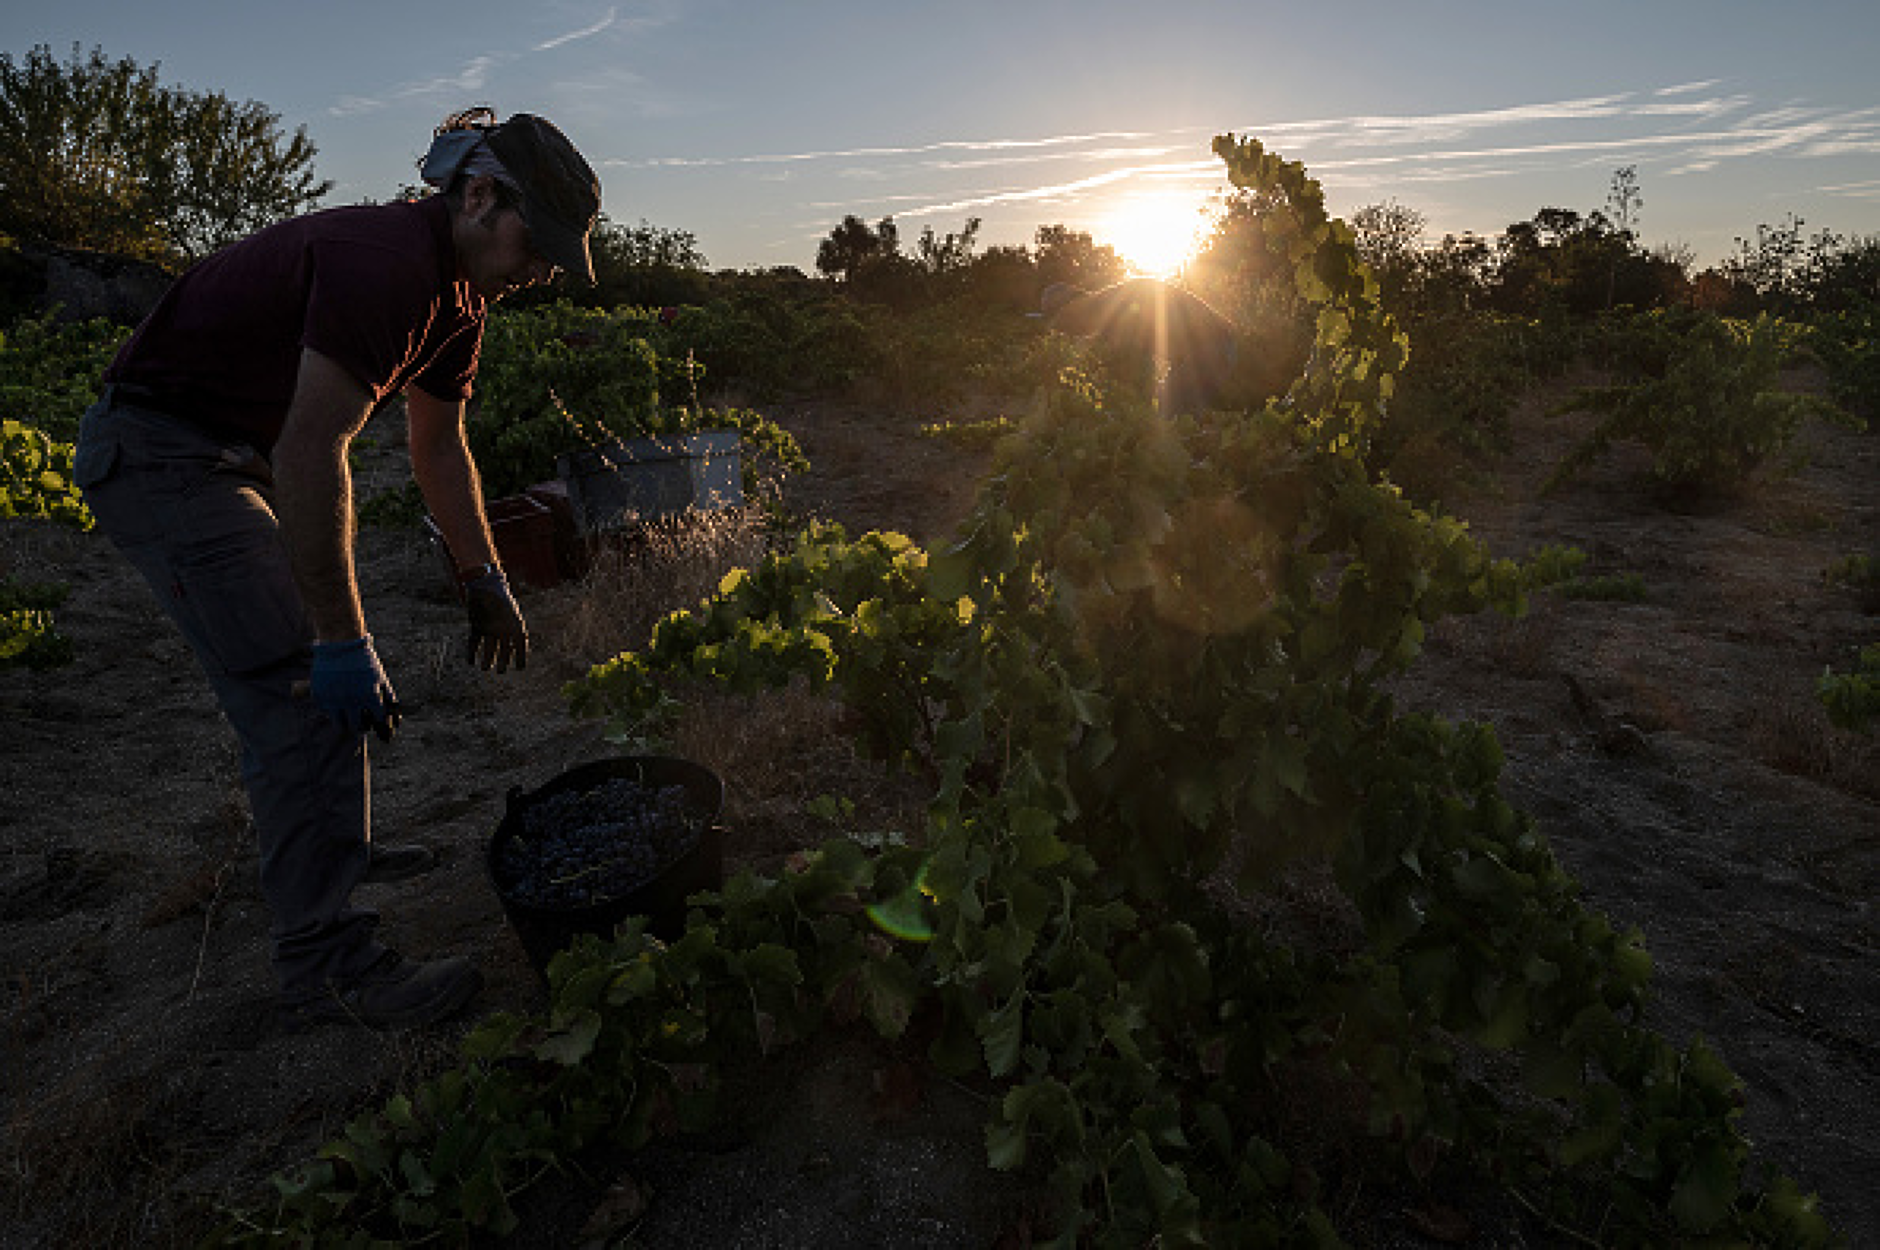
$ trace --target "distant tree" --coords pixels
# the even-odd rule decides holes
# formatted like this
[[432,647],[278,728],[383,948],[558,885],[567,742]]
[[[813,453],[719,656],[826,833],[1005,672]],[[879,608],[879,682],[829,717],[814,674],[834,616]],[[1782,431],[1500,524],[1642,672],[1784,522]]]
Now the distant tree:
[[1423,253],[1420,259],[1421,279],[1419,293],[1420,312],[1430,315],[1452,315],[1470,311],[1480,303],[1494,275],[1495,253],[1490,241],[1472,232],[1459,235],[1445,235],[1439,244]]
[[1187,286],[1240,327],[1241,379],[1237,385],[1249,398],[1279,394],[1299,376],[1313,340],[1313,322],[1296,286],[1290,259],[1274,249],[1265,220],[1279,206],[1266,196],[1237,191],[1223,200],[1211,228],[1184,273]]
[[1264,197],[1237,191],[1223,199],[1210,228],[1185,271],[1188,283],[1205,299],[1243,324],[1296,325],[1302,312],[1289,258],[1273,249],[1265,219],[1277,207]]
[[150,191],[157,203],[171,206],[167,222],[170,243],[186,257],[197,258],[274,222],[308,209],[332,187],[331,181],[316,180],[310,171],[315,149],[301,126],[290,139],[281,134],[279,116],[255,101],[237,104],[221,93],[168,92],[172,130],[167,156],[157,161]]
[[1038,306],[1039,286],[1036,265],[1028,248],[1021,246],[993,246],[973,259],[967,285],[972,298],[983,304],[1017,312],[1033,312]]
[[1110,245],[1098,246],[1089,232],[1075,231],[1060,224],[1038,227],[1034,237],[1037,277],[1041,288],[1060,283],[1067,283],[1089,289],[1095,289],[1120,280],[1127,274],[1127,265]]
[[1656,244],[1649,253],[1655,258],[1687,274],[1694,271],[1697,259],[1695,250],[1690,244],[1682,242]]
[[1418,284],[1423,234],[1428,221],[1422,213],[1393,200],[1361,207],[1352,213],[1348,222],[1354,233],[1358,251],[1379,282],[1385,298],[1392,307],[1401,308],[1408,302]]
[[1565,281],[1564,241],[1580,228],[1581,218],[1576,211],[1548,207],[1540,210],[1531,220],[1510,223],[1499,240],[1495,283],[1492,292],[1494,303],[1503,311],[1533,314],[1559,305]]
[[1721,273],[1742,288],[1755,291],[1754,310],[1794,315],[1804,312],[1841,312],[1880,304],[1880,237],[1847,238],[1827,229],[1806,237],[1801,219],[1791,214],[1780,225],[1758,225],[1755,240],[1736,239],[1737,252],[1720,265]]
[[1719,267],[1726,278],[1754,291],[1762,309],[1780,312],[1793,311],[1803,300],[1808,251],[1801,218],[1790,214],[1778,225],[1758,224],[1753,241],[1739,237],[1735,241],[1736,252]]
[[1761,299],[1753,286],[1718,265],[1694,274],[1689,282],[1685,300],[1692,309],[1728,316],[1751,316],[1761,308]]
[[1857,309],[1880,309],[1880,236],[1843,239],[1835,236],[1831,245],[1824,245],[1812,259],[1807,280],[1807,290],[1810,306],[1816,312],[1842,312]]
[[[1621,228],[1604,211],[1583,215],[1571,209],[1542,208],[1531,221],[1510,224],[1500,240],[1495,277],[1490,294],[1491,304],[1503,311],[1531,316],[1549,312],[1591,315],[1619,304],[1640,308],[1661,307],[1678,296],[1683,275],[1673,261],[1648,254],[1636,247],[1636,235],[1629,227]],[[1622,178],[1614,181],[1625,216],[1635,221],[1638,203],[1635,186]]]
[[967,219],[962,232],[938,236],[931,226],[924,227],[916,248],[916,257],[920,266],[930,274],[937,276],[962,274],[971,264],[981,219],[974,217]]
[[609,263],[629,267],[704,270],[707,263],[694,234],[681,229],[654,226],[642,219],[636,226],[621,226],[602,214],[590,237],[590,251],[604,252]]
[[1610,309],[1613,305],[1617,291],[1618,276],[1621,265],[1637,246],[1636,225],[1644,203],[1639,188],[1636,166],[1624,166],[1615,170],[1610,186],[1607,203],[1610,219],[1614,227],[1614,236],[1607,248],[1609,258],[1606,306]]
[[635,226],[623,226],[602,215],[589,235],[589,245],[597,282],[590,291],[564,290],[559,295],[580,294],[584,301],[607,307],[621,306],[660,307],[702,303],[710,296],[711,282],[704,256],[693,234],[684,230],[651,225],[643,219]]
[[862,260],[846,285],[847,293],[854,299],[906,311],[933,302],[941,285],[916,256],[905,254],[897,249],[879,252]]
[[898,228],[891,217],[883,218],[877,227],[872,228],[858,216],[850,214],[819,244],[815,264],[817,270],[825,276],[845,282],[852,281],[862,266],[871,260],[898,255],[899,248]]
[[96,47],[87,56],[76,45],[63,63],[41,44],[19,58],[0,52],[0,230],[30,241],[172,262],[192,260],[262,226],[310,207],[332,187],[310,173],[315,150],[302,127],[286,137],[276,115],[258,103],[235,104],[220,92],[194,92],[159,85],[156,65],[144,69],[129,58],[112,60]]
[[1697,269],[1697,256],[1694,248],[1687,243],[1680,241],[1655,244],[1645,252],[1641,263],[1656,275],[1658,294],[1655,302],[1636,301],[1640,307],[1687,307],[1692,305],[1692,288]]
[[865,297],[900,307],[936,303],[964,292],[973,262],[977,235],[982,219],[968,218],[962,231],[938,234],[931,226],[923,227],[910,257],[877,258],[866,265],[862,277]]
[[23,239],[147,257],[160,253],[164,243],[144,193],[141,155],[162,105],[155,69],[141,69],[128,59],[109,63],[99,50],[82,62],[75,47],[70,65],[59,64],[42,44],[16,62],[11,53],[0,53],[0,229]]
[[1608,216],[1615,228],[1622,234],[1636,238],[1638,224],[1644,201],[1640,189],[1636,166],[1622,166],[1614,171],[1609,187],[1607,203]]

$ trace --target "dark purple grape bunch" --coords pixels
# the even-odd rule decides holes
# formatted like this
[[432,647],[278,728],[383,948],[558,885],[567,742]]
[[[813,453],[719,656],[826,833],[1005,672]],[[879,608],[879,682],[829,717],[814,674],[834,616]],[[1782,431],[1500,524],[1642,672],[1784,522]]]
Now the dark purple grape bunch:
[[684,786],[648,786],[629,778],[614,778],[588,790],[563,789],[529,804],[521,813],[521,835],[507,839],[497,850],[497,875],[511,898],[526,905],[555,908],[586,907],[618,900],[647,885],[696,846],[702,821],[687,807]]

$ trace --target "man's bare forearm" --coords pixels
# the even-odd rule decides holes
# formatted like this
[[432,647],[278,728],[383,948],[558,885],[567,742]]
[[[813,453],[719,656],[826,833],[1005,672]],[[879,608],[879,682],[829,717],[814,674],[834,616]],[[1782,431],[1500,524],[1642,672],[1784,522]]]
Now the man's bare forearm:
[[358,638],[367,632],[354,569],[352,480],[346,453],[370,412],[370,397],[365,388],[331,360],[310,351],[304,354],[295,398],[273,454],[277,513],[295,577],[319,641],[328,642]]
[[469,452],[463,430],[462,402],[439,400],[413,387],[407,394],[410,455],[413,475],[431,515],[459,568],[472,568],[497,560],[487,520],[479,473]]

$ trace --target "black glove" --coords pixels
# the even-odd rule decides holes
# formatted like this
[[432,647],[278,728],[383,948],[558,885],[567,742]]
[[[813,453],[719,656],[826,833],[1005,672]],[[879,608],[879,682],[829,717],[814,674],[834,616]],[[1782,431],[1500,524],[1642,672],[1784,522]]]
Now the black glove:
[[467,650],[467,661],[485,670],[506,671],[512,659],[518,669],[525,667],[528,648],[527,628],[517,603],[501,570],[493,569],[465,582],[464,589],[470,626]]

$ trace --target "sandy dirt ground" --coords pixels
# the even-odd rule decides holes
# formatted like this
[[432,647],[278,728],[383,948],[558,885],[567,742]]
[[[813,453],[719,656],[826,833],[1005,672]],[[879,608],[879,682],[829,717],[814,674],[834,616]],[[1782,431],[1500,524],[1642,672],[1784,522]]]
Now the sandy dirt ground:
[[[203,1229],[200,1198],[249,1195],[271,1171],[304,1160],[353,1113],[450,1062],[457,1037],[481,1014],[539,1007],[542,993],[487,881],[481,855],[511,789],[535,787],[571,765],[614,753],[599,725],[570,718],[559,688],[593,661],[639,641],[651,619],[702,595],[755,541],[736,526],[603,566],[585,582],[524,593],[538,647],[524,673],[479,674],[461,664],[461,613],[421,533],[368,528],[361,537],[362,588],[373,633],[410,715],[395,743],[373,746],[375,837],[435,844],[444,863],[425,878],[361,890],[390,942],[413,956],[465,953],[481,965],[487,985],[465,1021],[398,1036],[340,1027],[289,1035],[274,1021],[254,857],[231,739],[183,645],[106,540],[34,524],[0,522],[0,571],[72,587],[59,619],[78,656],[65,670],[0,674],[0,1246],[186,1245]],[[1564,542],[1588,551],[1593,573],[1638,575],[1647,591],[1639,603],[1540,597],[1528,618],[1459,620],[1440,628],[1403,695],[1419,706],[1495,724],[1507,751],[1509,793],[1536,817],[1594,906],[1643,930],[1657,964],[1662,1029],[1712,1041],[1747,1083],[1756,1153],[1814,1190],[1854,1246],[1880,1245],[1880,756],[1872,742],[1831,730],[1809,692],[1821,669],[1880,637],[1880,617],[1821,575],[1836,557],[1880,550],[1880,437],[1811,426],[1801,472],[1698,514],[1656,508],[1622,453],[1561,494],[1541,500],[1535,487],[1575,432],[1534,401],[1518,415],[1517,447],[1451,503],[1501,555]],[[983,1168],[984,1093],[918,1077],[909,1057],[861,1039],[841,1038],[740,1076],[726,1135],[655,1150],[622,1173],[652,1197],[636,1236],[659,1247],[993,1246],[1024,1228],[1025,1194]],[[908,817],[907,798],[847,751],[819,708],[784,701],[703,709],[680,746],[726,778],[730,860],[767,870],[824,835],[803,806],[821,793],[855,796],[877,828]],[[893,528],[936,542],[969,504],[978,457],[919,436],[914,425],[837,407],[774,411],[816,466],[792,488],[792,506],[862,529]],[[528,1206],[523,1245],[575,1244],[598,1191],[588,1184]],[[399,429],[382,418],[363,478],[369,490],[400,472]],[[1476,1217],[1455,1244],[1545,1244]],[[1435,1245],[1386,1216],[1370,1245]]]

